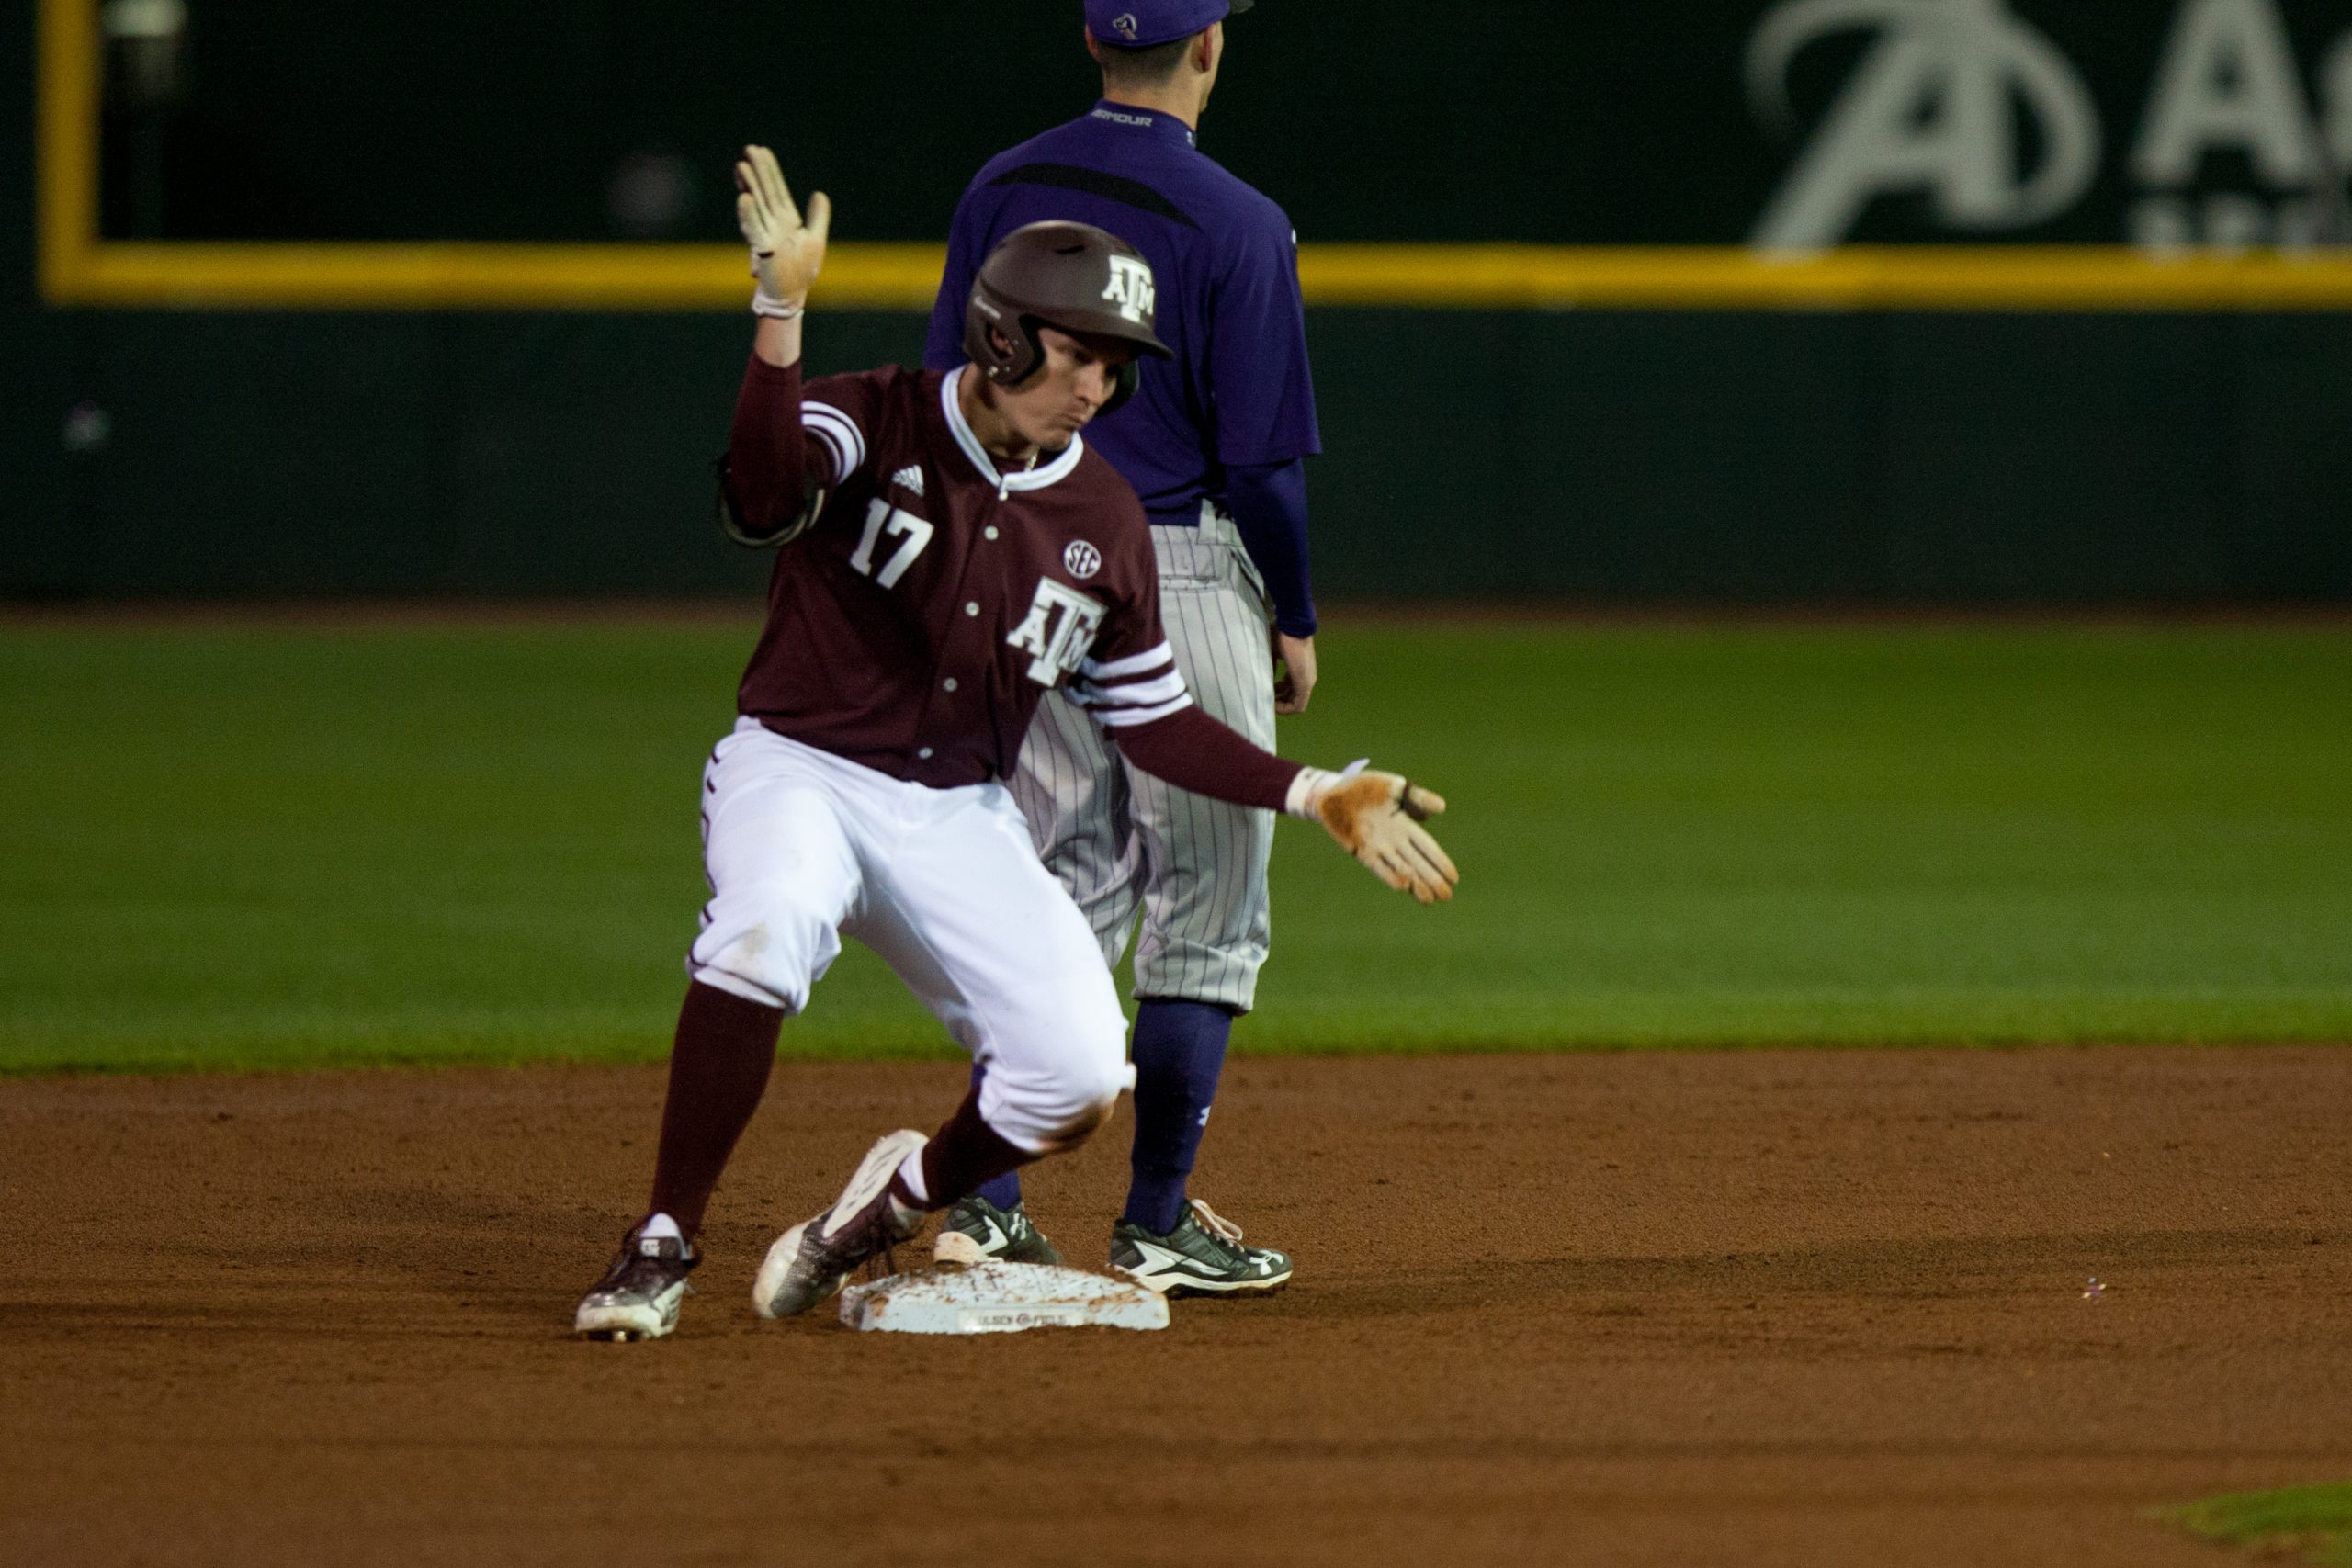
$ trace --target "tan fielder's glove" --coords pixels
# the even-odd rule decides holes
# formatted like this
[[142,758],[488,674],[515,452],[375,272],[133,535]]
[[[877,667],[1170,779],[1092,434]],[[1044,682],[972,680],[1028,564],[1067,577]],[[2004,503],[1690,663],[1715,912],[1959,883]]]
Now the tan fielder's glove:
[[1291,786],[1286,806],[1288,814],[1320,822],[1340,844],[1394,889],[1409,892],[1422,904],[1449,900],[1459,875],[1454,864],[1421,823],[1446,809],[1443,798],[1393,773],[1363,771],[1360,765],[1339,774],[1311,768],[1303,769]]

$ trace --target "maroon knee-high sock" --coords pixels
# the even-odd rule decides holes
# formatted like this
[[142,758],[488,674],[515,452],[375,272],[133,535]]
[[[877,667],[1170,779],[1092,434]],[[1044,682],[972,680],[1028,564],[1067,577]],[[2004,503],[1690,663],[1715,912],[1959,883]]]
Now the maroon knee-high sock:
[[690,987],[681,1010],[671,1063],[650,1213],[670,1213],[690,1239],[700,1228],[707,1204],[735,1145],[762,1099],[773,1066],[783,1011],[698,982]]
[[1016,1147],[988,1125],[980,1117],[978,1089],[975,1087],[922,1152],[922,1169],[931,1208],[944,1208],[986,1182],[1040,1157]]

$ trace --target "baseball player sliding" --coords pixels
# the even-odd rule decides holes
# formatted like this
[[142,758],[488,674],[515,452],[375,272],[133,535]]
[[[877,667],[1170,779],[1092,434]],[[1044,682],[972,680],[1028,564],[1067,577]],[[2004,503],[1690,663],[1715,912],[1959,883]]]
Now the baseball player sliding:
[[1067,689],[1132,764],[1195,794],[1313,818],[1387,883],[1427,902],[1450,897],[1455,869],[1421,825],[1443,802],[1391,773],[1329,773],[1276,758],[1210,717],[1193,702],[1164,631],[1148,525],[1134,492],[1079,433],[1133,392],[1136,356],[1170,353],[1154,333],[1154,276],[1143,256],[1106,231],[1074,222],[1031,225],[1005,238],[982,265],[967,305],[967,365],[948,372],[885,369],[801,383],[803,301],[822,264],[831,206],[816,196],[805,225],[771,152],[752,146],[736,170],[739,220],[752,254],[756,333],[733,420],[725,491],[732,526],[746,542],[779,546],[764,626],[738,690],[739,720],[706,765],[703,804],[707,904],[675,1036],[650,1208],[575,1314],[579,1333],[621,1338],[661,1337],[675,1327],[707,1201],[769,1078],[782,1019],[801,1010],[848,933],[877,952],[975,1058],[980,1080],[933,1136],[900,1130],[876,1142],[829,1209],[782,1234],[757,1271],[752,1304],[763,1317],[800,1314],[832,1295],[858,1265],[983,1182],[1083,1142],[1128,1081],[1123,1012],[1090,922],[1039,861],[1005,783],[1042,695]]
[[[942,371],[961,364],[967,298],[981,261],[1004,236],[1035,220],[1072,220],[1098,224],[1134,243],[1150,264],[1159,288],[1157,333],[1171,353],[1143,367],[1133,403],[1089,430],[1089,444],[1135,487],[1148,517],[1170,645],[1189,693],[1201,708],[1263,748],[1275,744],[1275,715],[1304,712],[1316,679],[1304,458],[1320,450],[1292,227],[1283,209],[1196,149],[1194,134],[1225,55],[1225,17],[1248,0],[1086,0],[1087,45],[1102,69],[1103,96],[1091,112],[1001,154],[979,170],[958,205],[925,361]],[[1112,1232],[1112,1260],[1163,1292],[1227,1294],[1278,1290],[1293,1272],[1284,1252],[1254,1246],[1187,1190],[1236,1017],[1250,1010],[1271,936],[1267,875],[1274,823],[1270,812],[1180,789],[1107,739],[1070,690],[1046,692],[1011,784],[1042,856],[1084,912],[1114,966],[1136,924],[1135,1123],[1126,1204]],[[1053,1262],[1058,1255],[1024,1212],[1017,1176],[1006,1175],[954,1205],[944,1222],[991,1257]]]

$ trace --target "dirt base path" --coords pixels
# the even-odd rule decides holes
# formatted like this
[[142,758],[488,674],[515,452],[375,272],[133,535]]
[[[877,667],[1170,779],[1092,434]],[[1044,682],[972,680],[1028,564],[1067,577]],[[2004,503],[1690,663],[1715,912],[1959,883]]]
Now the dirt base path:
[[[1261,1303],[1181,1303],[1166,1334],[1057,1333],[934,1342],[752,1318],[748,1276],[773,1231],[821,1205],[876,1131],[944,1114],[962,1077],[948,1067],[786,1066],[719,1200],[707,1265],[679,1336],[648,1347],[578,1344],[563,1331],[643,1188],[661,1077],[642,1069],[0,1082],[0,1181],[17,1230],[0,1297],[0,1561],[32,1563],[1153,1562],[1697,1564],[2215,1564],[2227,1559],[2143,1518],[2146,1506],[2234,1489],[2352,1476],[2352,1236],[2345,1206],[2352,1051],[2252,1049],[1241,1061],[1229,1077],[1201,1191],[1300,1263],[1291,1291]],[[1032,1182],[1033,1210],[1074,1255],[1099,1258],[1124,1171],[1124,1130]]]

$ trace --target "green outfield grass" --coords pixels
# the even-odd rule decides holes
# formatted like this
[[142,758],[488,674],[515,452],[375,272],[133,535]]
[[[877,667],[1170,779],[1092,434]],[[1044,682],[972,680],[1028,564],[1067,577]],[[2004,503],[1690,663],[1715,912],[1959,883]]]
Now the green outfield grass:
[[[1442,829],[1466,876],[1457,903],[1427,911],[1385,891],[1304,824],[1284,824],[1276,856],[1275,957],[1241,1043],[1252,1050],[1443,1049],[1776,1043],[2352,1040],[2352,630],[2339,627],[1634,628],[1521,625],[1348,627],[1324,637],[1325,684],[1309,716],[1284,723],[1284,750],[1331,764],[1367,752],[1453,797]],[[750,625],[496,625],[319,629],[69,624],[0,627],[0,1070],[661,1055],[700,897],[696,808],[700,761],[727,721]],[[857,1055],[940,1053],[941,1035],[870,956],[853,950],[787,1033],[788,1049]]]
[[2265,1562],[2300,1561],[2325,1568],[2352,1568],[2352,1483],[2339,1483],[2226,1495],[2177,1509],[2164,1510],[2160,1516],[2215,1542],[2254,1550]]

